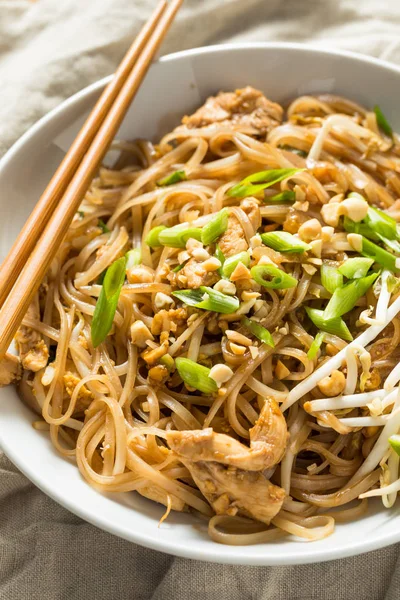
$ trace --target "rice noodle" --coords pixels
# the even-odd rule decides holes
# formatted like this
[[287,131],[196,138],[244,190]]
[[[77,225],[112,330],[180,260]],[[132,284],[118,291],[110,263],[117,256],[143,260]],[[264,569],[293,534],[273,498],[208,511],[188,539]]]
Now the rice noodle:
[[[84,479],[101,492],[134,492],[166,506],[161,522],[173,511],[195,511],[208,519],[208,534],[215,542],[233,545],[271,543],[289,534],[308,541],[322,539],[333,532],[336,522],[352,521],[364,513],[368,502],[357,497],[381,496],[384,507],[392,507],[400,490],[399,459],[387,439],[400,431],[400,295],[391,273],[385,267],[375,283],[339,317],[345,322],[334,329],[312,317],[308,308],[324,311],[333,293],[320,273],[323,265],[338,267],[359,255],[344,228],[343,213],[358,222],[349,193],[356,191],[369,203],[399,221],[400,163],[399,137],[383,136],[372,113],[348,99],[329,94],[297,97],[285,111],[250,88],[211,100],[155,145],[148,141],[114,142],[119,155],[113,167],[100,167],[15,339],[23,372],[18,386],[21,397],[41,418],[33,427],[46,431],[59,454],[75,461]],[[112,266],[129,252],[129,263],[119,282]],[[290,168],[280,177],[267,171]],[[369,272],[383,268],[375,261]],[[168,233],[174,239],[163,246]]]

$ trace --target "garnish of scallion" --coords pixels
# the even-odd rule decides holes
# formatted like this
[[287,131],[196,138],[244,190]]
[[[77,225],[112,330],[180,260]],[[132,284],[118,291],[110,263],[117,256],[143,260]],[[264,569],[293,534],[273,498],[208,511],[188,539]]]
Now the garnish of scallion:
[[294,191],[290,190],[285,190],[273,196],[270,196],[264,199],[265,202],[285,202],[287,201],[294,202],[296,198],[296,195]]
[[343,276],[335,266],[324,263],[321,267],[320,272],[321,278],[321,282],[323,286],[329,293],[333,294],[335,290],[343,285]]
[[355,279],[362,278],[366,276],[370,268],[375,261],[371,258],[363,257],[354,257],[346,260],[337,270],[344,276],[349,279]]
[[109,233],[110,231],[110,230],[102,219],[98,219],[98,225],[101,229],[103,233]]
[[257,265],[251,268],[251,277],[255,282],[264,287],[272,289],[287,289],[296,287],[298,283],[297,279],[277,267],[273,265]]
[[162,246],[162,245],[159,240],[159,236],[160,232],[167,228],[164,226],[157,226],[153,228],[152,228],[145,239],[145,242],[149,247],[154,248]]
[[127,261],[126,257],[122,257],[109,266],[105,274],[100,294],[97,300],[91,326],[91,337],[94,348],[105,340],[112,326],[121,290],[125,280],[126,266]]
[[395,434],[391,436],[390,436],[388,441],[392,449],[400,456],[400,436],[399,434]]
[[274,169],[253,173],[231,188],[226,194],[231,197],[242,198],[259,194],[263,190],[291,176],[304,170],[304,169],[289,168],[285,169]]
[[161,179],[156,182],[157,186],[162,187],[171,185],[187,179],[186,172],[182,170],[178,170]]
[[218,388],[217,383],[210,376],[210,369],[195,362],[189,359],[181,357],[175,358],[175,363],[178,373],[185,384],[206,394],[211,394],[217,392]]
[[324,311],[308,307],[304,307],[308,316],[313,323],[319,329],[325,332],[339,337],[344,340],[352,342],[353,338],[344,320],[340,317],[335,318],[328,321],[324,319]]
[[392,137],[393,133],[392,127],[390,125],[386,118],[381,109],[378,105],[375,105],[374,110],[374,112],[376,116],[376,120],[379,127],[387,136]]
[[318,332],[313,341],[307,353],[307,357],[311,360],[312,360],[316,357],[321,346],[324,340],[324,333],[322,332]]
[[201,240],[204,245],[208,245],[215,242],[226,230],[228,226],[228,211],[225,207],[217,213],[201,230]]
[[127,262],[126,265],[126,269],[128,270],[140,264],[141,262],[141,250],[138,248],[130,250],[125,254]]
[[271,333],[264,327],[258,323],[253,320],[248,318],[245,315],[242,319],[242,324],[256,337],[261,341],[271,347],[275,346]]
[[200,241],[202,232],[200,228],[191,227],[184,223],[171,227],[165,228],[158,234],[158,238],[160,245],[175,248],[185,248],[188,239],[193,238]]
[[311,246],[288,232],[282,231],[274,231],[272,232],[262,233],[261,237],[264,244],[278,252],[289,253],[303,253],[311,248]]
[[224,314],[230,314],[236,312],[238,309],[240,304],[238,298],[224,294],[215,290],[210,287],[202,286],[198,289],[179,290],[171,293],[177,298],[186,304],[201,309]]
[[247,268],[250,264],[250,257],[247,251],[244,251],[225,259],[222,266],[222,276],[225,278],[229,278],[236,268],[239,263],[243,263]]
[[365,257],[373,259],[378,264],[392,272],[398,270],[396,267],[396,257],[391,253],[372,242],[362,235],[356,234],[349,234],[347,238],[350,244],[354,249]]
[[337,318],[350,311],[355,305],[358,300],[365,295],[368,290],[373,284],[379,275],[379,272],[375,272],[365,277],[351,280],[341,287],[335,290],[324,311],[324,319],[327,321]]

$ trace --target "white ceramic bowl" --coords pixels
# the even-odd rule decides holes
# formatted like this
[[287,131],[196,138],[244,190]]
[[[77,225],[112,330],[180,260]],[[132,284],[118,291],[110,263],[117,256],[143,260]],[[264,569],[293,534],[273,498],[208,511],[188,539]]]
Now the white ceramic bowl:
[[[31,425],[34,416],[20,401],[13,387],[0,389],[0,442],[5,452],[21,471],[49,496],[84,519],[116,535],[154,549],[185,557],[223,563],[251,565],[277,565],[315,562],[345,557],[382,547],[400,541],[400,520],[398,507],[386,511],[378,501],[372,505],[369,514],[358,521],[338,526],[333,536],[321,541],[308,543],[288,538],[277,543],[240,547],[226,546],[214,543],[207,536],[206,525],[189,515],[173,514],[160,528],[157,524],[165,509],[135,493],[102,495],[87,485],[74,464],[56,454],[46,434],[35,431]],[[182,115],[196,108],[207,96],[220,90],[230,90],[250,84],[261,89],[272,100],[284,102],[300,94],[327,92],[342,94],[369,106],[379,104],[395,128],[400,130],[400,116],[397,106],[400,95],[400,69],[371,58],[291,44],[246,44],[211,47],[183,52],[164,57],[152,67],[119,132],[119,138],[145,137],[155,139],[175,126]],[[0,254],[4,255],[78,130],[108,79],[104,79],[81,91],[42,119],[23,136],[0,162]]]

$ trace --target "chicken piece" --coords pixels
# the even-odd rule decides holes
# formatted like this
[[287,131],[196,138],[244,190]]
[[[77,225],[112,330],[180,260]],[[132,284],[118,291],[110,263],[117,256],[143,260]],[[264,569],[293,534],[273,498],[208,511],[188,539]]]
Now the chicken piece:
[[243,229],[236,217],[237,216],[231,215],[228,219],[228,226],[225,232],[223,233],[218,242],[219,247],[225,257],[226,258],[247,250],[248,246]]
[[[195,113],[182,119],[182,124],[188,128],[200,128],[215,124],[222,125],[249,127],[255,130],[257,134],[265,134],[282,122],[283,110],[281,106],[268,100],[260,91],[248,86],[233,92],[220,92],[217,96],[208,98],[203,106],[198,109]],[[177,127],[177,131],[183,127]]]
[[0,387],[3,387],[12,383],[20,378],[21,370],[20,361],[19,357],[9,353],[8,352],[0,362]]
[[[22,325],[18,330],[15,336],[15,340],[21,361],[24,369],[36,372],[43,368],[47,365],[49,355],[47,347],[39,333],[32,328]],[[27,317],[38,321],[40,320],[39,303],[38,294],[31,303],[26,314]]]
[[[80,387],[74,411],[74,414],[83,412],[90,404],[93,399],[93,395],[91,391],[84,385]],[[79,383],[80,379],[79,375],[68,370],[63,376],[63,380],[66,391],[70,399],[72,395],[77,384]],[[68,403],[69,405],[69,398]]]
[[168,505],[168,496],[170,497],[171,505],[171,509],[176,511],[183,512],[187,512],[188,510],[186,503],[176,496],[172,494],[168,494],[165,490],[155,484],[148,484],[136,490],[143,496],[158,503],[162,504],[167,507]]
[[207,428],[202,430],[168,431],[166,437],[169,446],[181,459],[188,459],[194,462],[216,462],[250,471],[260,471],[267,469],[280,462],[285,452],[288,436],[286,421],[274,399],[267,398],[256,423],[250,430],[250,448],[239,441],[227,435],[214,432],[212,428]]
[[[218,244],[222,252],[226,258],[232,256],[248,249],[248,245],[243,228],[236,216],[232,214],[228,219],[228,225],[227,229],[219,239]],[[247,216],[253,229],[253,234],[255,234],[261,225],[261,216],[259,207],[257,201],[253,198],[248,198],[242,202],[240,207]]]
[[193,462],[189,460],[181,459],[182,463],[187,467],[197,485],[217,514],[233,516],[238,513],[268,524],[281,508],[286,494],[283,489],[271,483],[262,473],[245,471],[231,467],[226,467],[216,462]]
[[211,286],[219,280],[219,276],[217,271],[206,271],[201,262],[197,261],[192,257],[179,272],[175,273],[171,272],[167,277],[172,285],[181,288],[197,289],[201,286]]

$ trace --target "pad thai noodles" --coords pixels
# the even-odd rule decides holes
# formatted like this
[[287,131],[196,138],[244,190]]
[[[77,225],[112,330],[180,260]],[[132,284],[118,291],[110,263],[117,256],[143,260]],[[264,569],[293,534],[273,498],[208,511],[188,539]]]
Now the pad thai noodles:
[[239,544],[267,542],[288,534],[313,541],[331,535],[336,523],[354,520],[366,511],[369,496],[379,496],[385,507],[393,506],[399,490],[400,364],[400,141],[379,106],[371,111],[347,99],[329,94],[297,97],[286,109],[268,99],[259,91],[250,87],[214,96],[155,145],[145,140],[113,143],[114,165],[100,168],[15,338],[18,356],[9,353],[0,365],[1,384],[16,382],[22,399],[40,415],[33,427],[49,431],[52,443],[63,456],[74,458],[85,481],[102,492],[135,492],[166,507],[162,520],[172,511],[193,512],[207,520],[209,536],[218,543]]

